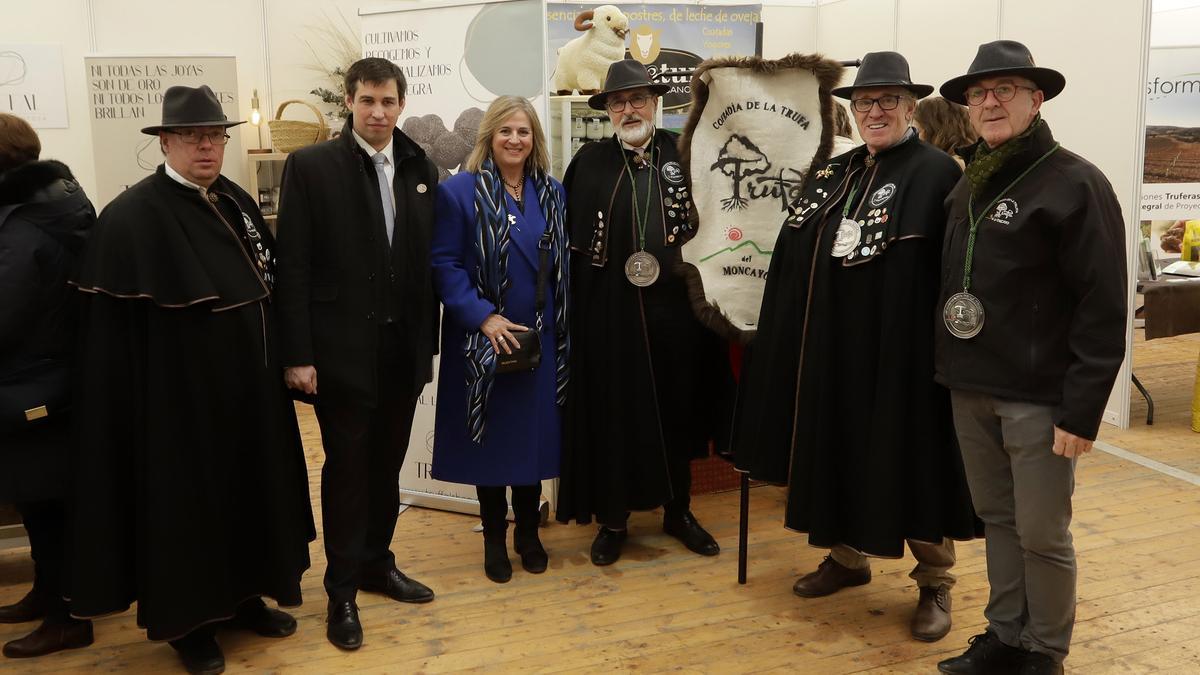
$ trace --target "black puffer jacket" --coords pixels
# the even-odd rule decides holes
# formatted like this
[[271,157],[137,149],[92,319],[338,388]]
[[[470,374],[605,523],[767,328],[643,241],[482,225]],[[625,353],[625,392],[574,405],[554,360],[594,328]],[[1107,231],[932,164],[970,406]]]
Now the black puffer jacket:
[[[69,363],[77,346],[75,291],[68,284],[96,215],[93,207],[66,165],[55,161],[29,162],[0,174],[0,236],[0,379],[41,360],[52,359]],[[59,489],[59,465],[70,438],[64,426],[55,423],[0,440],[0,501],[27,501],[52,497]]]
[[[1015,180],[1056,145],[1047,123],[1034,130],[1028,147],[1012,158],[988,182],[978,200],[970,200],[979,220],[970,291],[980,299],[987,315],[981,333],[968,340],[957,339],[938,321],[936,344],[936,379],[947,387],[1056,406],[1055,425],[1078,436],[1094,440],[1108,399],[1125,353],[1127,298],[1125,228],[1120,207],[1109,181],[1093,164],[1060,147],[1003,194]],[[948,219],[943,254],[941,308],[952,294],[961,291],[969,228],[968,214],[969,184],[964,177],[946,200]]]

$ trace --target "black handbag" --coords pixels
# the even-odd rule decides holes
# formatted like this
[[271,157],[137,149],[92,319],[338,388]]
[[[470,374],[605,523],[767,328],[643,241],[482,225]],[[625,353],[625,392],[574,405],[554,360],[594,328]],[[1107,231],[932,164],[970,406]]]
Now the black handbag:
[[513,333],[517,344],[508,346],[512,349],[511,353],[500,352],[496,358],[496,374],[533,371],[540,365],[542,356],[540,333],[543,327],[542,316],[545,304],[546,287],[549,274],[549,257],[551,245],[551,232],[549,228],[539,241],[539,259],[537,283],[535,294],[535,304],[536,318],[535,329]]
[[40,359],[18,369],[0,375],[0,434],[17,433],[60,418],[66,414],[70,406],[70,368],[65,362],[49,359]]

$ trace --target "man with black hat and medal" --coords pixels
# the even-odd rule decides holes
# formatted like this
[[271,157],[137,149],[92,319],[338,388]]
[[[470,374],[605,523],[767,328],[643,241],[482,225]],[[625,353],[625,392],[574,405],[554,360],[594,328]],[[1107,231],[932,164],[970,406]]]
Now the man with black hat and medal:
[[1091,449],[1111,389],[1125,354],[1127,295],[1125,231],[1119,204],[1107,179],[1093,164],[1058,145],[1040,114],[1041,105],[1065,89],[1065,77],[1055,70],[1036,66],[1028,49],[1021,43],[1003,40],[982,44],[967,74],[949,80],[939,89],[944,98],[968,106],[970,119],[981,140],[963,153],[967,172],[947,200],[947,224],[942,262],[941,313],[936,340],[936,379],[951,390],[955,426],[975,507],[985,524],[990,597],[985,611],[988,627],[962,655],[939,663],[944,673],[1061,673],[1070,643],[1076,607],[1076,564],[1070,528],[1075,462]]
[[654,127],[659,98],[670,87],[651,82],[642,63],[628,58],[610,65],[604,91],[589,98],[590,107],[607,112],[616,132],[613,137],[585,145],[569,165],[563,182],[567,193],[567,224],[572,252],[578,257],[572,264],[572,375],[566,414],[566,435],[557,517],[561,522],[601,523],[590,553],[595,565],[614,564],[626,538],[629,512],[664,507],[663,530],[699,555],[717,555],[720,547],[690,512],[690,459],[706,455],[718,420],[716,394],[731,381],[726,348],[693,315],[684,279],[672,269],[681,258],[679,246],[694,234],[688,218],[692,206],[689,182],[680,165],[676,134]]
[[918,562],[910,575],[919,585],[919,600],[909,625],[914,639],[939,641],[951,628],[950,597],[955,559],[952,539],[969,539],[976,535],[976,523],[950,421],[948,394],[932,377],[933,343],[930,327],[938,291],[938,262],[945,217],[942,202],[962,173],[953,159],[919,139],[911,125],[917,99],[930,94],[932,86],[912,83],[906,59],[896,52],[865,54],[853,85],[832,90],[832,95],[849,100],[864,145],[812,168],[804,193],[791,206],[774,249],[756,336],[747,350],[733,434],[737,467],[755,478],[788,485],[785,527],[807,533],[809,544],[831,550],[817,570],[798,579],[792,590],[801,597],[819,597],[871,581],[870,557],[902,558],[906,544]]
[[151,640],[169,640],[190,673],[216,673],[224,670],[224,658],[215,638],[216,626],[249,630],[265,637],[286,637],[297,629],[293,617],[263,604],[264,595],[287,607],[301,604],[300,577],[309,566],[308,543],[314,536],[305,462],[294,410],[282,383],[273,316],[274,242],[252,197],[221,174],[230,122],[210,87],[172,86],[164,94],[162,124],[141,130],[157,138],[166,160],[156,171],[115,198],[102,212],[86,249],[77,285],[84,299],[77,420],[80,446],[76,454],[70,603],[74,616],[93,617],[124,610],[137,601],[137,621]]

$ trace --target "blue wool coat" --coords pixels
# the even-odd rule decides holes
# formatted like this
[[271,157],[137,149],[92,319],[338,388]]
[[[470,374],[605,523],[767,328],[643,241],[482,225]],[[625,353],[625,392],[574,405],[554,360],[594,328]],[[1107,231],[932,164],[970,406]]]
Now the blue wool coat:
[[[486,486],[527,485],[558,476],[562,443],[560,410],[555,403],[555,312],[553,276],[548,280],[543,318],[542,362],[535,371],[497,375],[489,396],[483,441],[479,445],[469,439],[466,416],[465,341],[496,308],[478,292],[474,279],[480,261],[473,244],[476,232],[474,193],[476,175],[463,171],[438,185],[436,196],[436,222],[432,239],[433,283],[443,309],[432,475],[437,480]],[[526,196],[524,214],[506,193],[507,212],[515,217],[508,254],[509,287],[504,298],[504,316],[511,321],[534,329],[538,254],[538,242],[548,226],[538,207],[534,182],[528,177],[521,193]],[[557,180],[554,189],[563,190]]]

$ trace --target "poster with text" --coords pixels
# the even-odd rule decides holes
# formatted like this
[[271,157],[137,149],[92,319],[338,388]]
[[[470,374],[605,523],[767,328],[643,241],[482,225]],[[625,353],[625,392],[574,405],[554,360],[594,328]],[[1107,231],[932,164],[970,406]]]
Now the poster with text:
[[1143,236],[1148,237],[1151,250],[1159,260],[1180,257],[1183,231],[1189,221],[1200,221],[1200,46],[1151,48],[1149,58],[1146,92],[1146,135],[1141,210]]
[[0,112],[12,114],[24,119],[35,128],[67,128],[69,124],[61,47],[56,44],[0,44]]
[[[761,5],[623,4],[617,6],[627,22],[627,33],[624,37],[626,57],[634,58],[645,64],[652,78],[673,88],[663,96],[663,127],[680,130],[685,122],[691,98],[691,73],[700,62],[709,58],[735,56],[754,56],[760,54],[758,25],[761,19]],[[613,39],[607,35],[600,37],[590,31],[601,31],[599,27],[582,32],[575,30],[575,19],[580,12],[593,9],[605,3],[546,3],[547,38],[547,71],[551,75],[558,66],[559,50],[572,40],[591,35],[588,40]]]
[[[399,123],[403,131],[423,148],[438,167],[443,180],[458,171],[474,146],[477,129],[487,107],[499,95],[516,95],[528,98],[545,121],[543,16],[541,0],[503,0],[496,2],[449,2],[427,7],[362,11],[362,56],[388,58],[404,71],[407,83],[405,107]],[[435,481],[431,476],[437,379],[426,387],[418,402],[409,446],[399,481],[404,503],[467,512],[478,512],[475,486]]]
[[[237,120],[239,115],[236,62],[233,56],[190,56],[164,55],[160,56],[85,56],[92,135],[97,178],[96,207],[101,208],[121,192],[154,172],[163,160],[157,136],[142,134],[140,129],[162,123],[162,97],[170,86],[181,85],[192,87],[208,85],[219,99],[228,120]],[[243,158],[238,134],[234,133],[224,151],[223,175],[237,181],[242,175]]]

